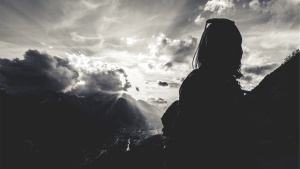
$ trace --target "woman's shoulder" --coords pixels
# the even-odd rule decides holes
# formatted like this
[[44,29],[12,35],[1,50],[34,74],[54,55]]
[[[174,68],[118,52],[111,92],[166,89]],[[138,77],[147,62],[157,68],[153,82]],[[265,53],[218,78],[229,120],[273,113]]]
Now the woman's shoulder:
[[187,77],[186,77],[182,83],[181,87],[180,88],[180,93],[184,90],[186,91],[195,90],[195,88],[201,88],[201,87],[204,83],[202,82],[206,81],[205,79],[205,75],[201,69],[195,69],[189,73]]
[[195,69],[191,71],[184,80],[183,82],[193,81],[197,79],[199,80],[199,79],[203,78],[204,74],[202,70],[200,69]]
[[183,84],[185,83],[189,84],[189,83],[193,84],[197,84],[198,85],[203,84],[203,83],[208,81],[209,79],[207,75],[207,73],[205,73],[205,70],[198,68],[199,69],[194,69],[194,70],[190,72],[183,82]]
[[202,73],[202,69],[198,68],[193,70],[188,74],[187,78],[190,77],[201,74]]

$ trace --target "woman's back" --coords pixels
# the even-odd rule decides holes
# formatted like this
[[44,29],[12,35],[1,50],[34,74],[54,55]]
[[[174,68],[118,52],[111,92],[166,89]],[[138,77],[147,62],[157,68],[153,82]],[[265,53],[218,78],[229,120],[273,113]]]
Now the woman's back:
[[202,166],[207,168],[211,167],[214,168],[218,166],[223,167],[227,166],[231,168],[239,168],[245,163],[241,161],[246,158],[244,154],[247,139],[245,135],[247,133],[245,124],[248,123],[244,120],[242,109],[242,105],[241,101],[242,97],[242,93],[238,86],[234,87],[234,84],[229,84],[233,82],[218,80],[209,76],[205,70],[197,69],[192,72],[183,83],[180,91],[179,108],[179,114],[173,127],[173,134],[171,137],[170,149],[173,149],[172,155],[176,158],[172,160],[175,166],[180,168],[188,166]]

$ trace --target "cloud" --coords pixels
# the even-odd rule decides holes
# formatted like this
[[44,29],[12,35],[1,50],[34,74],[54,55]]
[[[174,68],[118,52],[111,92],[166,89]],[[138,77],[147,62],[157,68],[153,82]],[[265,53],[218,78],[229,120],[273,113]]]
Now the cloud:
[[276,69],[279,65],[279,64],[271,62],[272,63],[268,63],[257,66],[255,65],[243,65],[242,68],[242,73],[243,75],[240,80],[239,79],[241,85],[244,89],[245,90],[251,90],[260,83],[261,80],[269,73]]
[[151,89],[157,90],[161,89],[164,90],[165,88],[169,88],[169,87],[173,88],[177,88],[181,85],[182,81],[180,79],[180,82],[171,82],[157,81],[159,82],[155,81],[146,81],[146,84],[148,88],[153,88]]
[[280,0],[260,1],[258,0],[253,0],[249,2],[249,8],[259,14],[259,16],[255,15],[258,18],[263,18],[268,22],[264,22],[261,24],[266,24],[272,26],[283,28],[287,28],[285,27],[292,28],[299,27],[299,21],[300,17],[299,12],[300,3],[299,1],[289,0],[284,1]]
[[259,38],[260,39],[260,43],[259,44],[265,49],[267,49],[280,50],[278,49],[292,51],[296,49],[298,47],[300,47],[299,41],[299,37],[295,36],[299,31],[297,30],[291,30],[289,31],[276,31],[269,32]]
[[114,92],[127,91],[128,88],[131,88],[131,84],[128,79],[128,75],[126,71],[122,68],[108,64],[99,60],[98,58],[88,57],[82,54],[78,55],[74,54],[67,54],[69,60],[72,65],[79,71],[79,75],[78,79],[79,83],[73,86],[71,92],[76,93],[82,95],[88,95],[99,92]]
[[97,4],[90,1],[85,0],[81,0],[81,3],[89,9],[94,9],[102,5],[104,4]]
[[246,75],[242,76],[240,80],[248,82],[251,82],[253,79],[253,77],[249,75],[244,76]]
[[102,40],[96,37],[87,37],[79,35],[78,34],[77,32],[73,32],[71,33],[70,34],[71,38],[73,41],[82,45],[89,46],[95,45],[100,43],[101,41]]
[[254,50],[251,49],[246,46],[243,46],[243,53],[242,62],[244,65],[251,66],[262,65],[267,63],[270,58],[270,57],[264,55],[262,51],[256,49]]
[[[86,3],[85,1],[73,1],[66,0],[66,1],[58,3],[54,3],[55,6],[51,7],[53,8],[57,8],[61,14],[61,16],[55,18],[56,22],[50,27],[49,28],[55,31],[58,31],[71,28],[78,27],[84,22],[92,25],[95,20],[90,15],[91,12],[96,11],[98,10],[96,9],[102,5],[98,5],[90,3]],[[51,8],[47,7],[43,7],[50,10],[51,12]],[[90,20],[85,19],[88,17],[90,17]]]
[[168,107],[168,101],[160,97],[157,98],[151,97],[147,99],[147,103],[148,101],[149,103],[159,107],[165,109]]
[[270,22],[276,26],[280,26],[281,27],[285,26],[291,27],[295,27],[299,29],[299,21],[300,17],[299,12],[300,3],[298,0],[298,2],[290,0],[285,1],[279,0],[274,0],[269,2],[266,10],[270,13],[272,17],[271,16]]
[[271,63],[264,65],[260,66],[256,66],[244,67],[242,70],[243,72],[251,74],[260,75],[265,75],[273,70],[277,67],[278,67],[278,64],[276,63]]
[[75,48],[71,48],[72,53],[78,54],[78,55],[82,54],[86,56],[92,56],[96,54],[96,52],[93,52],[95,51],[87,47],[77,47]]
[[161,98],[148,98],[148,101],[153,103],[160,104],[166,104],[167,102],[167,101]]
[[249,3],[249,7],[254,10],[256,11],[260,10],[260,4],[259,0],[253,0]]
[[244,74],[242,78],[241,76],[241,79],[239,79],[240,84],[243,89],[249,91],[256,87],[261,81],[265,76],[264,75],[248,74]]
[[159,17],[161,14],[156,14],[156,15],[149,17],[151,18],[146,19],[146,22],[149,22]]
[[177,88],[181,86],[181,83],[169,83],[169,86],[175,88]]
[[121,44],[124,48],[125,45],[127,48],[128,49],[132,49],[132,47],[138,45],[138,46],[139,49],[140,49],[139,52],[141,49],[140,50],[141,46],[139,46],[140,45],[144,45],[143,42],[144,44],[144,39],[140,39],[135,36],[132,37],[123,37],[120,39],[122,42],[126,42],[125,43],[121,43]]
[[169,62],[165,64],[165,67],[169,68],[173,66],[173,63],[171,62]]
[[127,91],[127,89],[131,87],[131,85],[127,78],[127,75],[124,70],[119,68],[120,69],[113,69],[107,70],[99,69],[95,71],[91,72],[83,70],[82,73],[80,80],[82,83],[74,88],[71,92],[76,93],[82,95],[87,95],[94,94],[100,92],[112,92]]
[[197,25],[203,25],[206,19],[202,17],[201,16],[201,15],[202,14],[198,15],[194,21]]
[[133,54],[136,55],[140,55],[148,52],[147,44],[148,44],[146,40],[135,35],[131,36],[126,35],[119,38],[113,37],[108,38],[104,38],[103,41],[99,46],[100,48],[99,53],[101,53],[103,51],[124,52],[126,52],[131,55]]
[[94,94],[98,92],[114,92],[127,91],[128,88],[131,88],[131,84],[128,79],[128,75],[124,69],[108,65],[105,63],[94,61],[83,55],[69,55],[68,59],[64,59],[34,50],[28,50],[24,55],[24,60],[16,59],[11,60],[5,59],[0,59],[0,87],[10,90],[18,91],[42,89],[48,89],[60,92],[70,92],[81,95],[85,95]]
[[71,65],[68,60],[65,60],[55,56],[51,56],[45,53],[41,53],[36,50],[28,50],[24,55],[24,60],[15,59],[11,60],[5,59],[0,59],[0,83],[2,87],[7,88],[12,88],[17,90],[41,88],[46,89],[50,89],[56,91],[61,91],[65,90],[69,86],[75,84],[79,75],[78,71]]
[[273,62],[272,62],[271,58],[268,54],[263,52],[263,51],[255,49],[256,50],[252,50],[246,46],[243,46],[243,51],[242,66],[241,70],[243,75],[240,80],[240,83],[244,90],[251,90],[256,86],[259,84],[259,83],[265,76],[267,74],[274,70],[280,64]]
[[247,29],[244,27],[242,31],[244,32],[244,39],[243,43],[250,47],[259,51],[261,58],[267,57],[271,60],[278,63],[283,59],[283,57],[292,51],[300,47],[299,42],[299,35],[298,37],[300,26],[299,22],[300,18],[299,12],[300,2],[296,3],[297,2],[287,1],[273,0],[271,1],[260,1],[260,7],[257,12],[252,9],[248,9],[248,12],[253,14],[251,17],[253,21],[248,23],[249,25]]
[[170,85],[166,82],[159,81],[158,84],[159,86],[166,87]]
[[221,14],[229,12],[231,10],[235,9],[235,5],[233,1],[234,0],[209,0],[206,4],[204,8],[204,11],[209,11],[214,13],[217,14],[221,15]]
[[103,19],[104,22],[111,23],[118,23],[118,24],[122,23],[118,18],[110,17],[108,17],[104,16]]
[[156,38],[156,44],[149,45],[150,53],[150,54],[155,55],[159,57],[168,57],[165,59],[169,61],[167,62],[183,63],[187,61],[187,57],[192,55],[195,51],[197,44],[197,38],[190,36],[181,40],[177,39],[173,39],[166,37],[166,35],[162,33],[160,33]]

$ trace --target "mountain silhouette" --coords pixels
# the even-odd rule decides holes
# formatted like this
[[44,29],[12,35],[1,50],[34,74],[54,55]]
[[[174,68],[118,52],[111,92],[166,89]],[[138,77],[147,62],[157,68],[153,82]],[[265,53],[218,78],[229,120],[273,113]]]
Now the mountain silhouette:
[[260,82],[258,86],[253,89],[248,95],[251,102],[252,119],[255,124],[259,129],[259,131],[265,130],[265,133],[261,134],[262,139],[275,139],[279,137],[282,137],[294,135],[297,136],[299,132],[299,127],[298,129],[299,121],[299,50],[297,50],[287,58],[283,64],[267,76]]
[[256,138],[258,142],[258,157],[261,161],[262,168],[277,168],[281,166],[285,168],[299,168],[299,62],[299,50],[296,50],[285,59],[284,63],[271,73],[266,76],[256,87],[247,94],[248,101],[248,108],[250,111],[250,117],[252,122],[252,126],[255,132]]
[[18,93],[8,93],[4,90],[0,90],[1,128],[1,168],[18,168],[22,166],[26,166],[32,168],[52,168],[58,165],[63,168],[70,168],[75,165],[79,165],[86,152],[82,149],[89,149],[107,144],[115,135],[121,131],[127,131],[127,133],[137,133],[156,134],[162,127],[160,120],[162,112],[160,109],[145,102],[136,100],[126,94],[110,94],[100,93],[93,95],[84,97],[66,93],[58,93],[50,90]]

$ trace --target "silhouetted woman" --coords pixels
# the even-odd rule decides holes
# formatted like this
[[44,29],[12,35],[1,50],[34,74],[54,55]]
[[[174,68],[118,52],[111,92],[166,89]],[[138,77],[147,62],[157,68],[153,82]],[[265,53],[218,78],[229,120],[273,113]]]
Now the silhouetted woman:
[[242,54],[242,38],[238,29],[233,21],[226,19],[209,19],[207,22],[193,61],[195,68],[186,78],[180,87],[178,108],[179,110],[172,128],[170,135],[169,145],[167,147],[167,157],[165,163],[165,168],[170,169],[190,169],[194,168],[201,169],[252,169],[256,168],[251,151],[252,147],[248,127],[248,123],[245,111],[243,108],[243,93],[237,79],[241,77],[240,69]]

